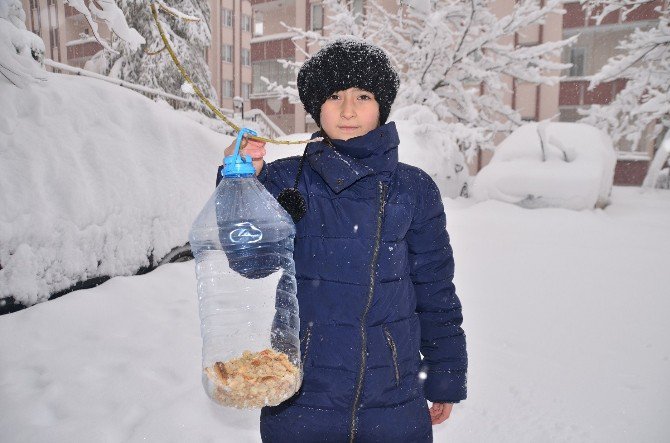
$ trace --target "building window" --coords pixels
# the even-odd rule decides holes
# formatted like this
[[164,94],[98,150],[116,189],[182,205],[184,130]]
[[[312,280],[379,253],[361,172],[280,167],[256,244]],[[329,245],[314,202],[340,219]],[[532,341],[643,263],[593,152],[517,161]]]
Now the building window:
[[221,10],[221,23],[223,27],[233,28],[233,11],[225,8]]
[[221,56],[222,62],[232,63],[233,61],[233,46],[231,45],[223,44],[221,47]]
[[250,87],[251,85],[247,83],[242,83],[242,98],[246,100],[248,100],[250,96]]
[[254,30],[253,35],[256,36],[262,36],[263,34],[263,14],[257,11],[254,15]]
[[241,64],[244,66],[251,66],[250,57],[250,51],[251,50],[242,48],[241,51]]
[[585,53],[585,48],[570,48],[570,62],[573,66],[570,68],[569,77],[578,77],[584,75]]
[[233,97],[233,81],[231,80],[223,80],[222,85],[222,96],[225,98],[229,98]]
[[252,86],[253,94],[262,94],[268,92],[266,83],[261,80],[261,77],[265,77],[271,82],[276,82],[280,85],[287,86],[290,81],[295,81],[295,74],[292,69],[285,69],[280,63],[275,60],[264,60],[262,61],[254,62],[252,66]]
[[320,4],[311,4],[311,22],[310,26],[312,31],[319,31],[323,29],[323,6]]
[[242,31],[247,32],[251,32],[251,18],[249,15],[243,14],[242,17],[242,24],[241,22]]

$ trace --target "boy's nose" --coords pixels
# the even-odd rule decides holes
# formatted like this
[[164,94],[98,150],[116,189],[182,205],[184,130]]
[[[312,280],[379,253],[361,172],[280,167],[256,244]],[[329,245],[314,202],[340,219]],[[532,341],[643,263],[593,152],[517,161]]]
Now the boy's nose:
[[355,116],[355,113],[353,99],[349,97],[345,96],[342,102],[341,111],[340,113],[341,117],[346,118],[351,118]]

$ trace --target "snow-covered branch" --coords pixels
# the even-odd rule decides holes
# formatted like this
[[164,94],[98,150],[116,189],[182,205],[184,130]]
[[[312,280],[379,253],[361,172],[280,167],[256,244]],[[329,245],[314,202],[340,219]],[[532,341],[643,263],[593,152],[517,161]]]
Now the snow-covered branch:
[[598,22],[606,15],[620,10],[622,18],[642,5],[655,6],[653,10],[658,17],[657,23],[650,27],[636,29],[618,45],[620,54],[611,58],[601,70],[590,78],[590,88],[592,89],[605,82],[617,79],[626,80],[626,85],[608,105],[593,106],[582,112],[585,116],[583,121],[603,129],[617,142],[625,141],[635,150],[645,150],[649,140],[654,140],[670,127],[670,10],[667,1],[649,0],[619,0],[615,1],[590,0],[581,2]]
[[131,48],[136,49],[145,43],[145,39],[134,29],[129,26],[121,10],[113,0],[91,0],[88,4],[83,0],[64,0],[85,17],[96,39],[106,50],[116,53],[117,51],[110,46],[110,43],[99,34],[98,25],[95,19],[102,20],[112,32],[128,44]]

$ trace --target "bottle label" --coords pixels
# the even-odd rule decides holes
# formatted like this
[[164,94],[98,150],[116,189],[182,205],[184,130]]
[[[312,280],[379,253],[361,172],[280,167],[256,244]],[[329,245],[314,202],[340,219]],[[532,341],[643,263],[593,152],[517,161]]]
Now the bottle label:
[[263,234],[261,230],[249,222],[244,222],[235,224],[236,228],[230,232],[229,237],[230,241],[235,244],[248,243],[255,243],[261,241]]

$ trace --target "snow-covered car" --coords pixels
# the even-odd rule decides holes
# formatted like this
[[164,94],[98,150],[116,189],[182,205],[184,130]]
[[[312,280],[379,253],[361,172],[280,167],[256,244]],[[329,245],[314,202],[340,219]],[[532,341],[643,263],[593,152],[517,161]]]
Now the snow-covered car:
[[0,75],[0,297],[0,313],[10,312],[63,294],[72,290],[96,285],[110,277],[145,272],[165,262],[180,260],[189,254],[187,243],[190,225],[214,189],[216,168],[232,138],[210,130],[164,104],[155,102],[137,93],[99,80],[46,72],[32,56],[39,47],[36,36],[20,27],[21,22],[0,17],[0,32],[12,38],[0,39],[0,69],[5,75]]
[[610,136],[596,128],[582,123],[543,122],[525,124],[513,131],[496,149],[490,163],[481,170],[476,177],[472,189],[472,196],[479,201],[493,199],[514,203],[527,208],[559,207],[577,210],[583,209],[602,208],[608,204],[613,182],[616,156]]

